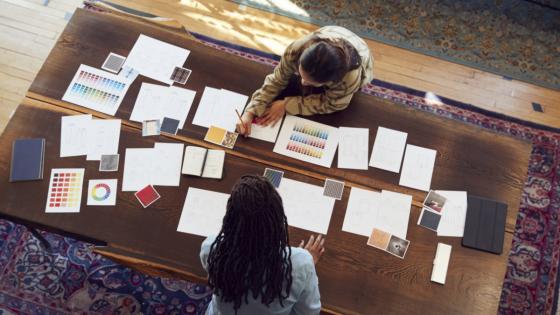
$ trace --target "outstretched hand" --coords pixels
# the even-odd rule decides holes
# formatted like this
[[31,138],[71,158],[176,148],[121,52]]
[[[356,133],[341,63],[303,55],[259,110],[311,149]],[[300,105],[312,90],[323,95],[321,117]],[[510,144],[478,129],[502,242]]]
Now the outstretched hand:
[[325,250],[324,245],[325,240],[322,236],[321,234],[318,234],[316,238],[314,235],[311,235],[306,245],[303,239],[298,247],[303,248],[310,252],[313,258],[315,264],[317,264],[320,259],[322,256]]
[[285,101],[283,100],[275,100],[277,101],[272,102],[271,106],[266,110],[262,117],[261,124],[262,126],[266,126],[270,125],[275,126],[278,121],[281,120],[284,115],[286,111],[285,106]]

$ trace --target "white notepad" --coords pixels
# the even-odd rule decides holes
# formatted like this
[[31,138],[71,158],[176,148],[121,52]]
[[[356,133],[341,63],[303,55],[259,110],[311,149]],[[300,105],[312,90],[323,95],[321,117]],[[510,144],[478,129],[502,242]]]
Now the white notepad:
[[187,146],[185,149],[185,153],[183,163],[182,174],[197,176],[201,176],[205,178],[211,178],[222,179],[223,169],[225,159],[225,151],[221,150],[209,150],[205,148],[193,146]]
[[436,282],[441,284],[445,284],[446,276],[448,268],[452,246],[443,243],[439,243],[436,251],[431,278],[431,281]]

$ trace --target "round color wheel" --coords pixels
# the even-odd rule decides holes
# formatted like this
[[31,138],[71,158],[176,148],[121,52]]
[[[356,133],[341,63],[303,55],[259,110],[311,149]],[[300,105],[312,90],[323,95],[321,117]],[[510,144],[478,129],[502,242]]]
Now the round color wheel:
[[92,198],[97,201],[103,201],[107,199],[110,195],[110,188],[107,184],[103,183],[99,183],[94,186],[91,193],[92,194]]

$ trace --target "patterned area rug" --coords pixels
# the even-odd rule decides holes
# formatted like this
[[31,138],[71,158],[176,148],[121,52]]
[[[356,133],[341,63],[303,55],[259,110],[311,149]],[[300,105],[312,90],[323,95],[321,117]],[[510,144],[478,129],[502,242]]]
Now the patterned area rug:
[[194,284],[184,281],[147,276],[117,264],[92,252],[92,245],[49,233],[42,233],[53,247],[52,252],[46,252],[40,245],[38,240],[22,226],[0,219],[0,314],[202,314],[210,300],[212,291],[208,287]]
[[350,29],[364,37],[501,75],[554,89],[560,89],[560,0],[539,1],[509,0],[492,1],[482,0],[459,1],[455,0],[423,0],[419,1],[401,0],[373,0],[369,1],[357,0],[229,0],[231,1],[318,25],[339,25]]
[[[146,276],[114,263],[91,252],[91,245],[48,233],[43,233],[54,246],[54,254],[49,254],[41,250],[36,240],[22,227],[7,221],[0,221],[0,311],[19,313],[48,314],[61,313],[124,313],[131,312],[148,314],[157,313],[195,314],[202,311],[209,300],[211,293],[208,288],[181,281]],[[526,182],[508,262],[499,308],[500,314],[551,314],[555,303],[554,294],[557,280],[560,245],[558,218],[560,203],[560,169],[558,165],[560,150],[560,130],[537,125],[476,108],[470,105],[443,98],[439,105],[433,105],[423,92],[376,80],[362,92],[406,106],[506,135],[531,141],[533,146]],[[257,62],[273,66],[278,63],[278,57],[195,34],[207,46]]]

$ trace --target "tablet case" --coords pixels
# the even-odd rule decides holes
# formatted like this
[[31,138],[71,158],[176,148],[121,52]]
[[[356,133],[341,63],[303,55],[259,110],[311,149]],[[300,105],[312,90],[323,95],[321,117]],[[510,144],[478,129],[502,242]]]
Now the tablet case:
[[44,152],[45,148],[45,139],[41,138],[36,138],[34,139],[18,139],[13,142],[10,173],[10,182],[37,180],[43,179]]
[[504,236],[507,211],[507,205],[497,201],[469,195],[467,212],[465,224],[464,236],[462,242],[463,246],[481,250],[497,254],[501,254],[503,249]]

